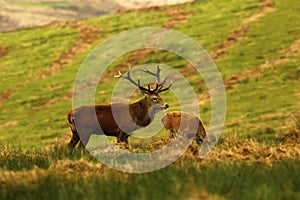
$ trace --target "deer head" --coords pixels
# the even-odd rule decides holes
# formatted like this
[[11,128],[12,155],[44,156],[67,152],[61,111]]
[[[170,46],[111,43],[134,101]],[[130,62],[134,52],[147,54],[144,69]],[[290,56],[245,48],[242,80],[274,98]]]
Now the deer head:
[[130,69],[128,70],[127,75],[123,75],[119,70],[119,75],[115,75],[116,78],[121,78],[121,77],[127,80],[139,88],[139,89],[144,96],[144,100],[148,103],[146,103],[149,108],[156,113],[157,112],[164,109],[167,109],[169,106],[159,95],[160,92],[163,92],[169,90],[172,85],[172,80],[167,88],[164,85],[166,81],[166,77],[161,83],[160,73],[161,69],[158,65],[157,67],[157,72],[155,73],[152,72],[147,69],[142,71],[156,77],[155,87],[151,88],[150,84],[148,84],[147,88],[142,86],[139,78],[136,83],[131,77],[130,74]]

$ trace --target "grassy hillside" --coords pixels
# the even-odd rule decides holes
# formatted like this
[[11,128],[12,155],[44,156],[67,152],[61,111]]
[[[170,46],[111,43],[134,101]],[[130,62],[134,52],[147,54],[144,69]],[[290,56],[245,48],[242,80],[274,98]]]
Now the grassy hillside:
[[49,23],[52,21],[62,20],[66,21],[70,21],[82,19],[114,13],[118,11],[126,8],[113,1],[104,0],[98,1],[90,1],[86,2],[78,1],[51,1],[21,0],[12,0],[8,1],[4,0],[0,2],[0,32],[4,32],[9,31],[38,26],[44,25]]
[[[245,135],[263,132],[265,128],[271,129],[275,132],[288,129],[292,120],[291,115],[295,115],[299,107],[299,90],[296,83],[299,79],[299,68],[298,51],[292,48],[298,48],[299,27],[297,23],[297,4],[289,6],[279,1],[267,8],[272,10],[265,14],[258,1],[250,1],[233,3],[197,2],[176,7],[170,7],[154,9],[144,12],[144,10],[131,12],[91,19],[77,23],[67,23],[55,24],[45,27],[1,34],[1,47],[8,49],[6,55],[1,56],[1,77],[2,83],[0,87],[1,97],[0,140],[23,146],[42,146],[54,140],[67,132],[69,128],[64,116],[71,107],[71,93],[75,76],[83,60],[92,48],[102,41],[116,33],[133,28],[148,26],[162,27],[169,26],[168,22],[173,22],[172,28],[193,37],[213,56],[222,75],[227,89],[227,118],[223,133]],[[166,64],[186,74],[200,96],[207,89],[201,77],[190,68],[185,61],[167,52],[156,51],[152,52],[138,52],[124,56],[111,67],[121,67],[125,64],[142,64],[150,62],[157,62]],[[200,107],[203,120],[207,124],[210,118],[209,100],[204,105]],[[111,85],[112,77],[108,77],[101,87],[108,94],[112,89]],[[109,96],[99,95],[99,103],[105,103],[109,102]],[[92,26],[90,31],[80,33],[80,27]],[[244,34],[231,35],[242,27],[246,29]],[[261,13],[258,19],[246,22],[250,18]],[[222,56],[215,56],[220,48],[224,51]],[[182,20],[178,19],[180,13],[187,19]],[[79,40],[86,45],[79,45],[75,40]],[[222,49],[222,44],[226,44],[228,48]],[[276,24],[268,23],[276,20]],[[227,40],[234,40],[230,44]]]
[[[4,198],[20,198],[23,193],[27,199],[37,197],[42,190],[45,198],[58,193],[61,199],[80,197],[88,198],[100,194],[103,198],[122,197],[130,197],[134,199],[162,198],[169,199],[176,197],[183,199],[189,198],[193,199],[208,197],[214,199],[294,199],[299,198],[299,138],[300,50],[300,35],[299,16],[300,4],[298,0],[282,1],[232,0],[228,1],[215,0],[197,2],[176,6],[145,9],[127,12],[76,22],[57,22],[48,26],[0,34],[0,111],[1,171],[1,183],[5,182],[1,191]],[[113,35],[129,29],[149,26],[171,28],[188,35],[200,43],[208,52],[215,61],[222,75],[226,89],[227,101],[227,113],[221,141],[202,163],[188,155],[163,170],[143,175],[130,175],[116,172],[98,163],[86,153],[77,150],[72,154],[63,148],[70,138],[66,114],[71,109],[72,88],[77,71],[84,59],[95,46]],[[128,64],[134,65],[156,62],[168,65],[185,75],[199,95],[201,116],[206,126],[210,123],[210,100],[206,86],[201,77],[186,61],[168,52],[157,50],[147,51],[141,50],[126,54],[111,64],[110,68],[97,91],[97,103],[108,103],[115,81],[111,75],[119,69],[125,70]],[[166,93],[165,98],[171,106],[170,110],[175,109],[176,102]],[[143,140],[146,143],[157,141],[165,135],[164,131],[160,136]],[[138,147],[139,141],[132,138],[129,143],[134,147]],[[16,176],[24,179],[15,181]],[[75,193],[70,192],[75,186]],[[162,184],[158,187],[157,180]],[[135,185],[140,185],[132,190]]]

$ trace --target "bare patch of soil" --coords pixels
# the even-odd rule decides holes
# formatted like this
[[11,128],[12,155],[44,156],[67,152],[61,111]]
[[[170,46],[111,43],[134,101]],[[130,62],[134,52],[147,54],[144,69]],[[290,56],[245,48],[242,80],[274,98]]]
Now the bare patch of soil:
[[74,21],[75,22],[54,22],[48,25],[48,26],[65,27],[69,27],[73,28],[78,29],[79,33],[79,37],[75,43],[73,47],[72,47],[68,50],[62,53],[62,55],[50,65],[47,69],[43,70],[40,74],[36,75],[40,78],[45,78],[45,77],[53,75],[59,72],[61,68],[65,67],[71,63],[77,55],[78,55],[82,53],[88,49],[97,39],[99,39],[100,34],[100,30],[99,29],[87,24],[82,24],[78,22]]
[[[129,66],[133,66],[149,57],[150,53],[152,53],[156,51],[152,49],[140,49],[130,53],[125,61],[113,69],[109,70],[106,71],[102,76],[100,82],[103,82],[108,80],[112,78],[114,74],[115,75],[118,74],[118,71],[127,71]],[[169,18],[167,22],[162,25],[163,28],[168,28],[170,29],[180,24],[185,22],[191,14],[184,8],[186,7],[149,7],[151,8],[146,8],[140,9],[138,10],[145,11],[164,11]],[[154,42],[159,42],[160,35],[157,35]],[[128,12],[132,12],[130,11],[125,11]]]
[[[72,22],[62,22],[56,21],[46,26],[66,27],[70,27],[73,28],[78,29],[79,33],[79,37],[73,46],[68,50],[62,53],[60,57],[52,63],[51,63],[49,67],[35,76],[41,79],[55,74],[59,72],[62,68],[67,66],[74,60],[76,56],[82,53],[88,49],[97,39],[99,39],[100,34],[100,30],[87,24],[83,24],[76,21]],[[15,91],[10,90],[3,92],[0,96],[0,102],[2,103],[12,95]],[[7,47],[0,47],[0,57],[5,55],[9,52]],[[58,101],[54,100],[45,105],[40,109],[42,109],[52,105],[53,101],[56,102]],[[68,93],[68,97],[70,96]]]
[[273,8],[273,4],[271,0],[263,0],[260,4],[260,11],[257,13],[242,21],[242,26],[235,30],[228,36],[224,42],[217,46],[215,50],[213,51],[211,55],[214,60],[217,60],[221,58],[227,54],[229,49],[234,45],[236,41],[238,41],[242,39],[247,35],[249,29],[250,28],[246,25],[250,23],[258,20],[266,14],[274,10]]
[[2,104],[3,103],[14,94],[14,90],[7,90],[3,92],[0,94],[0,103]]
[[245,37],[248,32],[248,26],[243,26],[235,30],[228,36],[224,42],[217,46],[217,48],[212,52],[211,56],[214,60],[218,60],[219,59],[227,54],[229,49],[233,46],[235,42],[240,40],[244,37]]
[[[87,46],[93,43],[97,38],[99,34],[99,30],[93,28],[87,25],[83,25],[76,22],[55,22],[50,25],[54,26],[58,26],[62,27],[67,26],[80,29],[80,36],[78,40],[73,47],[69,50],[63,53],[59,59],[52,63],[50,67],[42,72],[38,77],[43,78],[56,73],[63,67],[69,64],[77,54],[81,53]],[[106,70],[101,77],[99,83],[101,83],[109,80],[120,71],[122,72],[127,71],[129,66],[133,66],[139,62],[145,60],[155,50],[151,49],[140,49],[129,53],[129,54],[126,60],[113,69]],[[162,26],[167,26],[170,28],[184,22],[190,14],[186,11],[184,7],[176,7],[172,8],[166,7],[152,7],[150,8],[144,8],[139,10],[154,10],[165,11],[170,18],[168,22]],[[61,99],[55,99],[40,107],[36,108],[36,110],[44,109],[53,105],[60,102]],[[92,81],[85,84],[81,89],[83,90],[95,84],[95,80],[90,80]],[[64,99],[70,98],[72,95],[72,91],[63,96]],[[160,37],[158,34],[156,38]],[[153,42],[159,42],[156,40]],[[133,12],[131,11],[125,11],[128,12]]]
[[196,72],[197,71],[195,67],[189,63],[185,65],[182,69],[181,74],[186,77],[190,76]]
[[283,54],[282,59],[287,58],[291,58],[299,56],[300,52],[300,38],[294,42],[290,47],[285,50],[279,53],[282,53]]
[[115,76],[113,75],[117,75],[119,71],[123,73],[127,71],[130,66],[133,66],[137,64],[138,62],[146,59],[152,50],[150,49],[140,49],[129,53],[129,54],[126,60],[120,64],[115,67],[111,69],[106,70],[101,77],[99,83],[102,83],[111,79]]
[[[80,54],[85,52],[91,45],[99,39],[100,34],[100,30],[91,26],[87,24],[82,24],[78,22],[74,21],[75,22],[60,22],[56,21],[48,25],[48,26],[65,27],[69,27],[73,28],[78,29],[79,33],[79,37],[73,46],[73,47],[62,53],[60,57],[52,63],[51,63],[49,67],[38,74],[37,77],[41,79],[46,77],[51,76],[59,72],[63,67],[67,67],[70,63],[72,63],[76,56]],[[56,104],[57,103],[61,102],[62,99],[65,100],[69,99],[72,95],[72,92],[69,92],[61,98],[59,99],[53,99],[51,100],[46,104],[36,108],[34,109],[37,110],[45,109]]]
[[[66,51],[62,53],[60,57],[52,63],[51,62],[50,66],[38,74],[37,73],[37,77],[41,79],[54,75],[59,72],[62,68],[66,67],[73,62],[76,56],[80,54],[85,52],[88,48],[98,40],[100,36],[100,30],[87,24],[83,24],[77,21],[71,22],[62,22],[56,21],[46,26],[66,27],[76,28],[79,32],[79,36],[75,43],[71,48]],[[34,108],[35,111],[45,109],[54,105],[64,100],[69,100],[72,96],[72,91],[67,93],[62,97],[53,99],[41,106]]]
[[164,28],[169,28],[169,29],[173,28],[182,23],[186,22],[187,20],[191,15],[191,13],[186,10],[185,7],[175,7],[173,8],[167,7],[166,11],[165,9],[166,14],[169,18],[169,20],[161,26]]
[[[250,28],[246,25],[248,24],[257,20],[258,20],[266,14],[274,10],[272,0],[262,0],[260,4],[260,11],[257,13],[242,21],[242,26],[238,28],[231,33],[227,37],[225,41],[218,45],[215,49],[211,54],[212,59],[216,61],[228,54],[228,52],[236,42],[242,40],[247,34]],[[191,68],[190,64],[188,64],[183,67],[183,71],[186,75],[190,75],[194,73],[196,71],[195,70]],[[204,99],[208,97],[210,95],[204,94],[198,99]]]
[[[224,81],[224,85],[226,89],[232,89],[237,87],[241,82],[252,79],[260,75],[266,71],[268,69],[277,65],[283,64],[286,63],[291,62],[294,57],[298,56],[298,55],[300,51],[300,39],[297,39],[291,46],[284,50],[279,52],[283,54],[282,55],[279,59],[272,61],[271,62],[267,60],[264,64],[260,65],[256,68],[252,70],[247,69],[233,75]],[[201,104],[210,99],[209,91],[203,91],[198,97],[200,104]],[[186,70],[184,71],[188,71],[187,69],[191,67],[187,66],[189,65],[185,66]]]
[[0,58],[6,56],[9,52],[8,47],[2,46],[0,46]]
[[299,54],[300,50],[300,39],[298,39],[289,47],[285,50],[279,52],[284,54],[277,60],[271,62],[267,61],[263,64],[252,70],[244,70],[230,77],[229,79],[225,80],[225,87],[229,89],[235,88],[239,83],[246,80],[251,79],[260,75],[264,72],[271,67],[282,64],[287,63],[292,61],[293,57],[297,56]]
[[18,121],[8,121],[10,122],[6,122],[5,124],[0,125],[0,131],[7,129],[8,129],[17,125],[18,123]]
[[270,12],[274,11],[274,4],[272,0],[261,0],[260,7],[260,12],[257,13],[242,21],[243,24],[246,24],[256,21],[262,17],[266,14]]
[[66,101],[70,99],[71,97],[72,99],[72,92],[70,92],[68,93],[63,96],[59,98],[54,98],[50,100],[46,103],[40,106],[33,108],[34,111],[37,111],[46,109],[63,101]]

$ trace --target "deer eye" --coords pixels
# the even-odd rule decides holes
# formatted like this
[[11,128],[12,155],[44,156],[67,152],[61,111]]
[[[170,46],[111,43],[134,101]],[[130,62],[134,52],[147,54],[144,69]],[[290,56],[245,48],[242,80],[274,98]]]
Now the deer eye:
[[152,100],[153,102],[157,102],[158,100],[158,98],[157,97],[153,97]]

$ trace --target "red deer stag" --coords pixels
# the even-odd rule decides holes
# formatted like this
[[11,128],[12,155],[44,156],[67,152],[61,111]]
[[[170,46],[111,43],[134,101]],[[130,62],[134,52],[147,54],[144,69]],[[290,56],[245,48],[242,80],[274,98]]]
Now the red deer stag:
[[157,79],[153,90],[149,83],[147,89],[140,84],[140,79],[136,82],[131,78],[129,69],[126,76],[119,71],[119,75],[116,75],[117,78],[124,78],[136,86],[145,97],[140,100],[130,105],[121,103],[102,105],[82,106],[70,111],[67,116],[69,124],[73,134],[70,142],[69,143],[69,147],[74,148],[79,141],[80,141],[79,147],[83,147],[88,144],[89,139],[92,134],[103,134],[109,136],[113,136],[117,137],[117,142],[125,142],[128,146],[128,138],[132,132],[150,124],[153,119],[155,114],[160,111],[169,107],[167,103],[159,96],[159,93],[165,91],[169,90],[172,85],[172,80],[167,88],[163,86],[166,81],[166,78],[160,83],[160,74],[161,68],[157,67],[157,74],[153,73],[146,70],[142,70],[146,73],[155,74]]
[[163,122],[165,128],[170,134],[170,138],[175,138],[177,133],[180,131],[180,132],[188,135],[196,132],[196,134],[195,139],[198,144],[204,140],[206,136],[206,131],[204,126],[201,120],[196,116],[188,113],[178,111],[174,111],[172,112],[168,112],[162,119],[162,124]]

